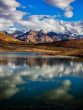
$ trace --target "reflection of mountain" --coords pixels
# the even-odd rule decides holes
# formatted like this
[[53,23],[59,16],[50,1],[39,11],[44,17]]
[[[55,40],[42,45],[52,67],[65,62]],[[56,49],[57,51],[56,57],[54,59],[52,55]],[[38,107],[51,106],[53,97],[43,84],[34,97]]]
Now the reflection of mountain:
[[[47,57],[48,58],[43,58],[23,57],[19,57],[13,56],[15,57],[6,56],[8,57],[0,57],[0,101],[11,98],[13,96],[21,90],[22,90],[23,92],[26,87],[27,89],[25,93],[26,96],[25,97],[29,96],[28,92],[32,92],[31,96],[35,90],[39,95],[40,87],[44,89],[47,88],[47,93],[43,91],[42,98],[43,96],[46,101],[59,101],[57,100],[64,101],[70,101],[74,98],[69,92],[71,88],[72,83],[69,78],[69,81],[68,78],[69,76],[73,76],[73,78],[76,77],[80,77],[77,79],[79,79],[83,77],[82,72],[83,74],[83,63],[81,62],[76,62],[70,61],[66,59],[55,58],[51,58]],[[64,81],[60,81],[62,77],[63,78],[65,77],[63,76],[68,76],[66,80],[64,78]],[[52,81],[49,88],[52,88],[49,92],[48,88],[50,81]],[[58,84],[58,87],[56,89],[57,84]],[[41,84],[43,86],[41,87],[40,84]],[[80,90],[83,90],[81,87]],[[32,81],[32,85],[31,87],[31,83]],[[39,88],[38,90],[37,88],[38,88],[39,85]],[[35,85],[37,84],[38,82],[38,85]],[[45,86],[45,88],[43,88],[43,87]],[[27,99],[28,101],[30,100],[28,99]],[[59,85],[60,84],[61,82],[61,85]],[[23,86],[18,86],[21,85]],[[26,98],[23,100],[24,101]],[[44,83],[45,85],[43,85]],[[38,98],[37,96],[36,98]],[[59,80],[56,80],[57,79]],[[35,83],[36,81],[36,84]],[[29,90],[31,91],[28,91]]]
[[41,76],[41,80],[42,78],[49,79],[55,77],[61,76],[60,77],[65,75],[66,76],[72,75],[75,76],[73,75],[77,76],[76,75],[80,77],[83,76],[81,73],[83,72],[83,63],[81,62],[76,62],[70,61],[66,59],[64,60],[65,59],[51,58],[34,58],[30,57],[18,58],[17,57],[13,59],[12,60],[9,56],[9,58],[5,59],[7,58],[3,59],[2,57],[2,61],[0,58],[0,76],[3,77],[5,76],[12,75],[15,73],[17,73],[14,75],[22,76],[26,76],[27,78],[31,78],[33,80],[38,80]]

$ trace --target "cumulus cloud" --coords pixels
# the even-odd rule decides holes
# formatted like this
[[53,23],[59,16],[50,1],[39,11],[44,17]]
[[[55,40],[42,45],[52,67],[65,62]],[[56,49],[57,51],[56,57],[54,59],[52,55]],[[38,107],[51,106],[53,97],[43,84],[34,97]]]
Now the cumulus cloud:
[[16,7],[20,7],[22,5],[17,2],[15,1],[17,0],[11,0],[13,1],[9,0],[0,0],[0,18],[2,18],[14,21],[17,22],[15,21],[21,20],[24,14],[23,12],[16,10]]
[[13,23],[13,21],[9,20],[7,20],[3,18],[0,17],[0,31],[2,31],[6,29],[8,25],[14,24]]
[[73,8],[70,6],[72,2],[76,1],[74,0],[44,0],[45,2],[51,5],[59,8],[64,11],[65,15],[64,13],[65,17],[67,17],[69,18],[73,16]]
[[73,16],[73,12],[71,11],[65,11],[64,15],[69,18]]
[[22,18],[25,14],[26,13],[16,10],[16,7],[20,7],[22,5],[17,2],[15,1],[17,0],[0,0],[0,22],[1,20],[0,25],[0,30],[4,30],[5,28],[5,26],[12,25],[10,24],[16,23],[21,20],[22,20]]
[[[0,31],[3,31],[9,28],[9,26],[13,25],[14,26],[13,24],[16,24],[20,26],[19,30],[20,29],[23,29],[24,32],[25,28],[26,28],[27,31],[32,30],[38,31],[40,30],[44,30],[46,32],[52,31],[54,32],[61,33],[65,33],[66,30],[70,31],[74,30],[74,32],[79,34],[83,34],[83,28],[78,25],[79,24],[75,25],[72,25],[72,23],[61,21],[63,20],[57,20],[57,16],[41,15],[32,15],[27,18],[29,19],[23,20],[25,19],[21,19],[27,14],[24,12],[20,11],[15,8],[20,7],[24,7],[15,0],[0,0]],[[64,10],[64,15],[67,17],[72,17],[73,15],[73,11],[72,13],[73,8],[70,5],[70,3],[74,2],[74,0],[62,0],[64,1],[60,0],[44,0],[46,3],[53,4],[53,5],[58,7],[63,10]]]
[[65,27],[63,26],[63,22],[58,20],[54,20],[56,19],[52,16],[46,15],[30,15],[32,16],[28,17],[28,19],[24,21],[22,21],[18,22],[28,30],[31,30],[29,29],[38,31],[43,29],[44,30],[47,32],[51,31],[58,32],[64,32],[65,31]]
[[[81,25],[81,23],[77,22],[68,22],[61,20],[56,19],[56,16],[42,15],[32,15],[30,16],[29,16],[27,20],[23,20],[19,21],[19,24],[26,28],[27,31],[31,30],[40,31],[38,30],[43,30],[47,32],[54,31],[52,32],[60,33],[64,33],[69,31],[70,32],[74,33],[75,34],[80,34],[78,35],[83,34],[83,29]],[[64,13],[67,14],[68,13],[70,17],[72,13],[73,14],[71,11],[69,12]]]

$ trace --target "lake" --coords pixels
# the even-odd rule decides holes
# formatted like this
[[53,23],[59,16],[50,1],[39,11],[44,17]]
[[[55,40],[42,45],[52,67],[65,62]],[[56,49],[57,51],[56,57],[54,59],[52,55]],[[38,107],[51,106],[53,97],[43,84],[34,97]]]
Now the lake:
[[83,62],[78,60],[76,62],[73,57],[63,57],[47,56],[40,53],[31,53],[33,52],[25,53],[14,53],[10,52],[6,53],[2,52],[4,53],[0,53],[0,107],[45,107],[55,107],[56,109],[57,110],[72,110],[80,108],[82,109],[83,99]]

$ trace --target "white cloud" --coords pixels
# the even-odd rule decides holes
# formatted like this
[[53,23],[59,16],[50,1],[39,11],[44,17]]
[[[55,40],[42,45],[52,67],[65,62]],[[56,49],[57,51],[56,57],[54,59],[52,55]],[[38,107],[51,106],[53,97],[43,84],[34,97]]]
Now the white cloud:
[[5,26],[6,26],[10,25],[14,23],[18,23],[18,21],[21,21],[23,17],[25,14],[26,13],[16,10],[16,7],[18,7],[22,5],[17,2],[15,1],[17,0],[0,0],[0,22],[1,20],[0,25],[0,30],[3,30]]
[[[56,19],[56,17],[55,16],[43,15],[33,15],[29,16],[27,20],[24,21],[24,20],[19,21],[18,23],[25,27],[27,31],[31,30],[40,31],[38,30],[43,30],[47,32],[52,31],[58,33],[64,33],[68,31],[78,34],[82,34],[83,33],[83,29],[81,25],[81,23],[77,22],[68,22]],[[69,17],[72,16],[73,13],[70,11],[68,13],[68,11],[64,14],[67,14],[65,15]]]
[[71,18],[73,16],[73,12],[71,11],[65,11],[64,15],[68,18]]
[[0,31],[2,31],[6,29],[8,25],[14,24],[13,23],[13,21],[2,18],[0,18]]
[[43,30],[42,29],[47,32],[51,31],[58,32],[64,32],[65,30],[64,26],[60,23],[64,23],[58,20],[54,20],[56,19],[52,16],[52,17],[48,15],[33,15],[29,17],[28,20],[24,21],[23,21],[18,22],[23,26],[25,26],[27,30],[31,30],[29,29],[37,31],[39,30]]
[[[66,15],[64,16],[69,18],[73,16],[73,10],[72,12],[73,8],[69,5],[72,5],[70,4],[76,0],[44,0],[45,2],[51,5],[59,8],[65,12],[63,13],[67,13],[63,15]],[[71,12],[71,13],[70,14],[70,12]]]
[[[29,30],[43,30],[47,32],[52,31],[59,33],[63,33],[67,30],[65,29],[68,29],[68,31],[72,31],[72,30],[76,33],[83,34],[83,28],[78,25],[77,24],[73,26],[72,23],[68,22],[66,22],[55,19],[56,17],[57,16],[41,15],[33,15],[29,16],[27,20],[24,20],[22,19],[23,17],[26,13],[16,10],[16,7],[20,7],[18,6],[22,7],[21,3],[20,5],[16,0],[0,0],[0,31],[2,31],[6,29],[8,29],[9,26],[15,23],[16,24],[17,24],[21,27],[26,28],[27,32]],[[73,11],[72,13],[73,8],[70,5],[70,3],[74,2],[74,0],[47,0],[49,1],[44,0],[47,2],[53,4],[63,10],[64,10],[64,15],[69,18],[73,16]]]
[[17,2],[15,1],[17,0],[0,0],[0,17],[3,18],[13,20],[18,20],[22,19],[22,18],[24,14],[23,12],[16,10],[16,7],[18,7],[22,5]]

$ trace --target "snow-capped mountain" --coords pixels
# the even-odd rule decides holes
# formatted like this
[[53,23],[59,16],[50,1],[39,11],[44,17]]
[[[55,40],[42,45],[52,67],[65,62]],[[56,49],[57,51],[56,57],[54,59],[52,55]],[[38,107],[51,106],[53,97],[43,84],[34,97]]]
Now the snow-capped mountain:
[[55,25],[54,23],[55,31],[51,31],[47,32],[44,30],[34,31],[32,30],[24,32],[17,28],[13,25],[11,25],[8,29],[4,31],[6,35],[7,34],[10,35],[12,37],[20,40],[23,41],[31,43],[42,43],[51,42],[59,40],[65,40],[74,39],[78,39],[83,38],[83,22],[66,22],[58,20],[56,23]]
[[66,32],[70,32],[75,35],[83,35],[83,22],[66,22],[64,23],[65,31]]
[[10,25],[7,29],[4,30],[9,34],[10,34],[14,33],[17,29],[14,25]]

